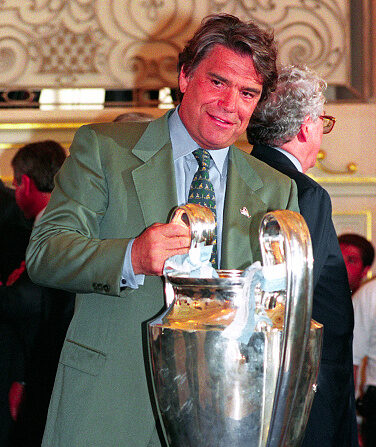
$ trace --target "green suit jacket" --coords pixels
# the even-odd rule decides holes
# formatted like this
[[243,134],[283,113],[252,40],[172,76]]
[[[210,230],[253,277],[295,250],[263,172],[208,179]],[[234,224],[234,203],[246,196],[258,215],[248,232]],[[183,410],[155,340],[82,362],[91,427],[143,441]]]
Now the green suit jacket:
[[[49,412],[43,446],[54,447],[131,447],[160,445],[156,432],[153,408],[148,385],[148,367],[145,322],[159,313],[164,305],[163,282],[160,277],[145,276],[144,285],[137,289],[119,288],[125,251],[130,238],[136,237],[147,227],[156,222],[167,222],[172,209],[177,205],[174,168],[166,115],[152,123],[110,123],[84,126],[76,133],[69,156],[56,178],[54,191],[44,216],[34,229],[27,254],[27,267],[33,281],[46,286],[66,289],[77,293],[75,313],[64,343]],[[231,146],[224,213],[221,268],[243,268],[260,258],[258,229],[262,216],[270,210],[281,209],[298,210],[296,187],[293,181],[238,149]],[[250,219],[239,212],[242,207],[249,209]]]

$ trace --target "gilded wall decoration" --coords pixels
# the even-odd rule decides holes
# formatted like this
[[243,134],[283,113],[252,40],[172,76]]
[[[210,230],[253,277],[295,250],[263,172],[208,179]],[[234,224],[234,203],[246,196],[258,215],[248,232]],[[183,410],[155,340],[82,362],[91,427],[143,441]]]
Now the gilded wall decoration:
[[343,0],[156,0],[0,0],[0,89],[58,87],[101,87],[109,89],[130,88],[159,88],[165,86],[176,87],[176,63],[178,53],[197,27],[203,17],[209,13],[224,12],[235,14],[245,19],[252,18],[264,27],[273,27],[280,46],[281,60],[285,63],[304,63],[318,70],[331,84],[350,85],[349,74],[350,47],[349,42],[349,2]]

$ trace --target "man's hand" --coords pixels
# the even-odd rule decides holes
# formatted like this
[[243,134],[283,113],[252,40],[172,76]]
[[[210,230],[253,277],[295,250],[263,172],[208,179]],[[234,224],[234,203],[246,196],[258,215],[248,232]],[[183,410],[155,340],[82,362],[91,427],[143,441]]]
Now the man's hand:
[[188,253],[191,240],[189,228],[175,223],[170,223],[166,224],[156,223],[149,227],[139,236],[135,239],[132,248],[131,258],[133,269],[135,274],[155,275],[162,275],[165,260],[174,255]]

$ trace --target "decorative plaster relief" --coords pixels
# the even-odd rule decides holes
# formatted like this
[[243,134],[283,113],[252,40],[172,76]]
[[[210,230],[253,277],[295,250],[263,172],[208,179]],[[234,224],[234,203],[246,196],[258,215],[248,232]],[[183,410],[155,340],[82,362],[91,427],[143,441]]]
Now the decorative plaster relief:
[[237,15],[244,19],[253,19],[262,26],[273,28],[279,43],[281,60],[285,63],[304,63],[316,69],[332,84],[349,85],[349,63],[350,57],[349,34],[349,8],[347,0],[199,0],[23,0],[0,0],[0,89],[59,87],[100,87],[109,89],[130,88],[143,88],[158,89],[164,86],[174,87],[177,83],[176,67],[177,55],[199,24],[202,18],[209,13],[226,12]]
[[211,0],[211,12],[228,12],[244,19],[250,17],[263,26],[273,28],[279,44],[280,59],[282,63],[299,64],[305,64],[316,70],[332,84],[350,84],[348,68],[350,55],[349,32],[349,1],[295,0]]

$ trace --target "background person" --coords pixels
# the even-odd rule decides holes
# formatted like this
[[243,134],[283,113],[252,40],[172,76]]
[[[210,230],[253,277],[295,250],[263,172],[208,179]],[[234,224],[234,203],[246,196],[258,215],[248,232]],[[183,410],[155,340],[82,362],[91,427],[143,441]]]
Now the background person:
[[[267,96],[276,79],[276,52],[273,36],[251,23],[246,23],[231,15],[216,15],[206,19],[179,56],[179,85],[182,96],[180,107],[149,123],[107,123],[82,127],[76,134],[67,160],[56,178],[56,185],[45,213],[35,229],[28,249],[27,264],[32,279],[44,285],[66,288],[77,293],[75,313],[64,343],[43,442],[44,446],[106,447],[121,446],[158,446],[162,442],[158,438],[148,386],[148,367],[145,324],[164,307],[162,272],[165,260],[173,255],[187,253],[190,245],[189,231],[176,223],[165,223],[174,207],[187,203],[191,183],[199,165],[192,152],[202,148],[196,155],[208,158],[209,178],[216,194],[218,265],[222,268],[243,268],[261,257],[258,239],[258,228],[263,215],[271,210],[288,208],[298,210],[295,184],[291,180],[232,146],[244,131],[259,100]],[[251,218],[244,216],[239,210],[247,208]]]
[[374,247],[368,240],[359,234],[351,233],[345,233],[338,237],[341,249],[346,265],[350,286],[353,292],[354,320],[354,336],[353,347],[355,384],[357,384],[357,404],[358,412],[362,416],[360,433],[362,445],[367,447],[376,445],[375,427],[376,417],[376,352],[375,348],[376,336],[376,327],[375,323],[376,311],[376,284],[374,280],[361,285],[371,267],[374,259]]
[[308,169],[314,166],[324,133],[329,133],[334,125],[335,118],[324,116],[324,108],[326,83],[314,72],[306,67],[288,66],[281,69],[276,88],[265,101],[259,103],[251,119],[247,132],[249,142],[254,145],[251,154],[292,178],[297,184],[300,211],[307,223],[312,240],[314,261],[313,272],[313,305],[312,318],[324,325],[322,356],[318,378],[318,385],[302,446],[323,447],[358,446],[354,399],[354,390],[352,368],[352,346],[353,312],[346,270],[331,217],[332,213],[331,201],[327,192],[317,183],[305,174]]
[[366,357],[364,375],[364,382],[359,390],[359,397],[357,401],[359,414],[363,417],[361,427],[361,434],[364,447],[376,446],[376,432],[375,428],[376,418],[376,281],[372,280],[361,286],[353,295],[354,315],[355,322],[354,327],[354,340],[353,344],[354,366],[354,372],[355,380],[358,380],[359,371],[363,361]]
[[[58,360],[67,328],[73,314],[74,294],[65,291],[38,286],[31,281],[25,269],[25,261],[9,277],[6,285],[0,287],[0,313],[11,325],[21,343],[23,359],[22,372],[22,382],[24,382],[24,396],[19,407],[11,408],[16,422],[12,447],[39,447],[41,444],[49,402],[56,372]],[[27,218],[38,222],[48,202],[53,186],[53,179],[66,157],[64,150],[56,141],[47,140],[28,144],[18,150],[11,162],[14,173],[15,196],[17,203]],[[11,387],[11,402],[13,390],[20,390],[14,382]]]
[[374,258],[374,249],[371,243],[361,235],[352,233],[346,233],[339,236],[338,239],[346,267],[350,286],[352,293],[354,294],[360,286],[362,282],[366,277],[372,265]]
[[[20,264],[25,258],[25,253],[31,232],[32,222],[26,219],[16,203],[14,190],[8,187],[0,180],[0,284],[5,285],[9,276]],[[13,429],[14,423],[11,416],[8,397],[9,390],[13,382],[22,380],[23,374],[23,364],[22,345],[17,333],[12,325],[5,316],[0,314],[0,427],[0,447],[7,447],[11,445],[11,434]]]

